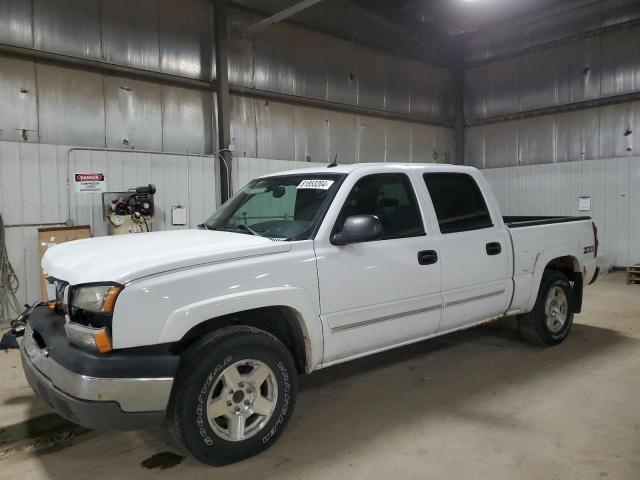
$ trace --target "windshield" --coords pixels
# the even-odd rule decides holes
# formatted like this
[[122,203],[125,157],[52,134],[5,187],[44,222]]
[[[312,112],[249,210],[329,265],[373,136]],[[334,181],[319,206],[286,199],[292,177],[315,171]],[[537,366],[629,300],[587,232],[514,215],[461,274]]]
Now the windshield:
[[313,235],[315,228],[336,191],[344,175],[336,174],[300,174],[263,178],[252,181],[217,210],[205,224],[205,228],[216,230],[225,230],[283,240],[296,240],[309,238]]

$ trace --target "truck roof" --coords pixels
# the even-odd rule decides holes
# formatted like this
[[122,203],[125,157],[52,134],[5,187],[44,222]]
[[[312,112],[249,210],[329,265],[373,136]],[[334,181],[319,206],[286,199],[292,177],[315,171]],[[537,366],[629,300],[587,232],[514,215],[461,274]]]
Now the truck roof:
[[367,163],[345,164],[340,164],[335,167],[329,168],[326,165],[303,168],[277,172],[266,175],[263,177],[307,173],[311,174],[326,173],[337,173],[348,174],[356,170],[363,169],[371,170],[373,172],[378,172],[388,170],[396,171],[401,170],[413,170],[417,169],[421,170],[444,171],[454,171],[467,172],[471,170],[477,170],[473,167],[460,165],[429,163],[404,163],[387,162],[383,163]]

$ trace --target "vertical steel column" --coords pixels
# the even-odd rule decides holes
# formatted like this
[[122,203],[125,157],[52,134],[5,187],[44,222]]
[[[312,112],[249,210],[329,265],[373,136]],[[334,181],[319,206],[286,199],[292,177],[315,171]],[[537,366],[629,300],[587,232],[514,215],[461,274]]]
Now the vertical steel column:
[[215,48],[216,82],[217,110],[218,146],[221,154],[220,169],[220,194],[222,203],[230,197],[230,179],[232,154],[228,149],[231,144],[230,121],[230,107],[228,73],[228,44],[227,21],[227,0],[215,0],[214,7],[214,26]]

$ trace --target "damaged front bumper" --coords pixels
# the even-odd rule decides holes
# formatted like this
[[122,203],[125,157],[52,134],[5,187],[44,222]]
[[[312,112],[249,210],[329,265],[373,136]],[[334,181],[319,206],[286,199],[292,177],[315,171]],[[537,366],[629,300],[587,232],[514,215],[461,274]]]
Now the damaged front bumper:
[[33,390],[60,415],[74,422],[91,429],[130,430],[152,426],[163,422],[179,358],[159,348],[145,348],[116,351],[106,354],[96,354],[84,351],[69,343],[64,332],[64,318],[48,311],[47,307],[37,307],[28,319],[21,347],[21,358],[26,377]]

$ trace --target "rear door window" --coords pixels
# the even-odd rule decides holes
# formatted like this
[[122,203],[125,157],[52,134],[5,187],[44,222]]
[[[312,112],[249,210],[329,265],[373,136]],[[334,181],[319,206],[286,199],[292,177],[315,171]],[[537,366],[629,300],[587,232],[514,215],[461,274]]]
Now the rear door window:
[[427,173],[423,175],[425,183],[431,197],[438,220],[441,233],[445,234],[489,228],[493,226],[492,220],[482,193],[474,178],[468,174],[460,173]]

